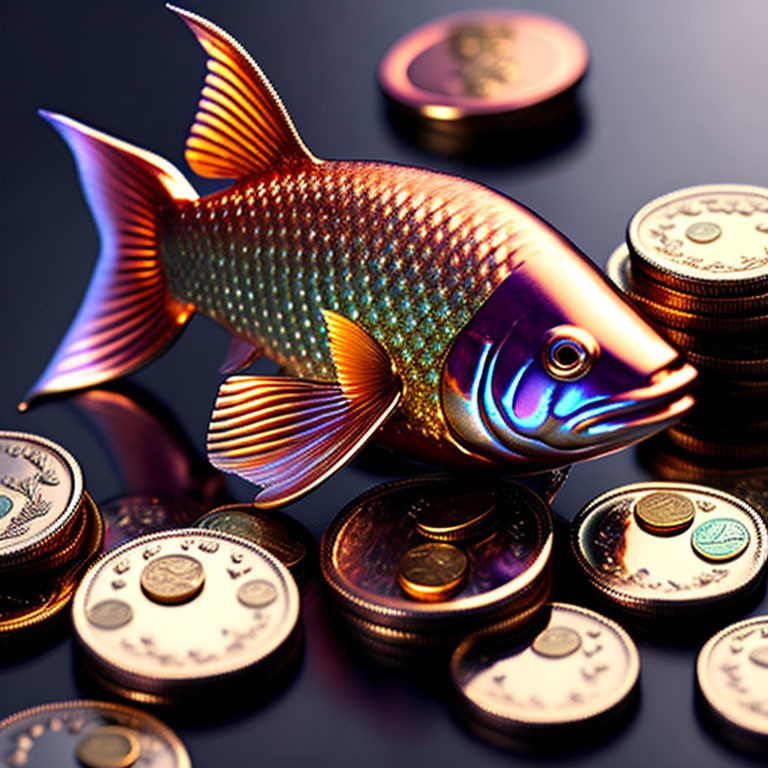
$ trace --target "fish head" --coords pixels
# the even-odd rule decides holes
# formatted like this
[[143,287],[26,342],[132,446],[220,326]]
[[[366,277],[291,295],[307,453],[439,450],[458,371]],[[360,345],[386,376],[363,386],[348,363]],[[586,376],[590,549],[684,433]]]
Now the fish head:
[[500,462],[524,464],[530,470],[551,468],[616,450],[653,434],[678,420],[695,402],[689,393],[697,374],[588,261],[568,244],[558,258],[532,260],[516,266],[453,341],[443,365],[441,382],[442,412],[454,437],[463,448]]

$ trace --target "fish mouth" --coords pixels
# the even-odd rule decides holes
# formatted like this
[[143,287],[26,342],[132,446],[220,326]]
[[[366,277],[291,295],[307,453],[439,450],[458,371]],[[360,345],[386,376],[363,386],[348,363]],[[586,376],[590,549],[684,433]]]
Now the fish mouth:
[[696,403],[690,392],[698,375],[694,366],[683,362],[679,367],[663,369],[652,376],[648,385],[607,399],[597,407],[588,408],[582,418],[571,426],[572,434],[591,439],[603,435],[606,441],[617,441],[636,440],[663,429],[680,419]]

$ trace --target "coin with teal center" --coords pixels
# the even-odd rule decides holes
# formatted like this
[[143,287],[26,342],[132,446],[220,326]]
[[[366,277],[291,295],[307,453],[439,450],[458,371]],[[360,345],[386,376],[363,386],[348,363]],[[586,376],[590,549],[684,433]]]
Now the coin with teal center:
[[739,521],[731,518],[715,518],[702,523],[693,531],[691,541],[694,551],[702,558],[712,561],[725,561],[733,559],[742,554],[749,544],[750,536],[748,529]]
[[4,517],[13,507],[13,501],[9,497],[4,495],[0,495],[0,518]]

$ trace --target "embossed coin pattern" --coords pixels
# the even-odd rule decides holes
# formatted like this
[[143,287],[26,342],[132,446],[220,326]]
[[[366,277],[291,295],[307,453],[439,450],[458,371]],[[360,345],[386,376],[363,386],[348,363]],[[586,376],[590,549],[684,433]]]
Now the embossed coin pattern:
[[[142,536],[124,543],[108,553],[88,572],[78,588],[73,603],[73,622],[76,640],[83,652],[85,665],[105,687],[121,695],[147,702],[162,703],[218,691],[222,685],[230,685],[234,676],[268,670],[286,646],[299,618],[299,592],[289,572],[276,558],[250,542],[221,533],[192,527]],[[105,626],[92,618],[113,612],[103,604],[116,600],[131,606],[132,620],[118,626]],[[192,593],[202,581],[206,582],[193,599],[178,603],[178,597]],[[155,599],[159,591],[177,601],[172,605]]]
[[632,266],[654,275],[663,282],[680,282],[691,290],[716,291],[721,294],[761,292],[768,284],[768,188],[731,184],[722,184],[686,188],[670,193],[650,202],[638,211],[629,223],[627,242],[632,254]]
[[487,115],[508,114],[552,100],[573,88],[582,79],[588,63],[587,46],[578,32],[560,20],[531,12],[507,10],[482,10],[454,14],[434,20],[414,30],[396,42],[383,57],[378,74],[383,91],[399,105],[430,119],[443,121]]
[[60,536],[65,537],[80,509],[84,487],[80,468],[72,456],[58,444],[41,437],[24,433],[0,431],[0,547],[0,569],[12,567],[28,559],[37,557],[54,547]]
[[452,545],[434,542],[430,542],[411,549],[405,553],[399,565],[398,580],[405,592],[418,600],[437,601],[446,599],[456,592],[465,580],[468,566],[467,559],[463,552]]
[[[655,481],[616,488],[590,501],[575,517],[571,529],[572,550],[588,584],[618,607],[642,617],[654,617],[655,621],[699,614],[703,617],[716,616],[716,609],[747,595],[759,579],[768,558],[768,549],[766,524],[759,512],[746,502],[728,493],[701,485]],[[643,500],[652,499],[644,514],[649,515],[649,510],[666,509],[668,505],[652,500],[683,496],[694,509],[692,522],[662,536],[639,523]],[[687,514],[674,513],[672,520],[687,519]],[[670,508],[683,511],[686,505],[676,502]]]
[[652,532],[668,533],[677,532],[689,526],[694,519],[695,507],[691,500],[682,494],[666,492],[654,492],[639,499],[635,505],[635,513],[641,525],[648,530]]
[[527,734],[532,726],[554,726],[583,723],[627,702],[637,683],[640,665],[638,652],[631,638],[618,624],[590,610],[561,603],[552,603],[541,610],[549,613],[544,630],[534,639],[524,640],[530,631],[525,627],[509,635],[469,638],[456,649],[451,660],[451,674],[472,718],[482,720],[493,729],[508,733]]
[[75,761],[86,768],[127,768],[134,765],[143,768],[192,768],[189,755],[176,734],[156,718],[134,708],[107,702],[84,700],[49,704],[22,711],[0,721],[0,765],[9,767],[74,765]]
[[203,567],[199,560],[186,555],[170,555],[151,560],[141,572],[140,579],[142,588],[149,597],[157,602],[173,604],[187,601],[196,596],[203,586],[205,579],[205,575]]
[[724,723],[741,731],[743,735],[759,739],[762,746],[768,746],[768,616],[758,616],[731,625],[714,635],[700,651],[697,662],[697,683],[707,705]]
[[140,747],[138,735],[134,730],[120,726],[102,726],[87,734],[77,745],[76,753],[79,760],[88,768],[128,768],[135,763],[140,754]]
[[727,518],[716,518],[704,522],[693,531],[691,541],[694,551],[706,560],[717,561],[727,561],[735,558],[742,554],[749,544],[750,538],[748,529],[738,520]]

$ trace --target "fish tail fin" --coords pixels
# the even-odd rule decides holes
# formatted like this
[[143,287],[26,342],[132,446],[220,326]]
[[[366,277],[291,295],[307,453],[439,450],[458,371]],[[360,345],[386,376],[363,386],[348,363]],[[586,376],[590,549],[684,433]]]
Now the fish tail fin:
[[45,371],[18,407],[24,411],[31,400],[41,395],[80,389],[125,375],[150,361],[174,339],[195,309],[178,301],[169,292],[159,258],[160,225],[164,217],[177,206],[178,201],[196,199],[196,193],[180,172],[161,157],[118,140],[61,115],[40,111],[66,141],[76,160],[84,193],[100,233],[101,248],[99,259],[83,302],[67,333]]
[[194,172],[204,177],[238,179],[260,174],[277,165],[286,163],[303,164],[320,162],[303,143],[277,93],[245,49],[229,34],[203,17],[167,3],[166,8],[181,18],[192,32],[207,55],[207,73],[198,104],[198,109],[187,139],[185,157]]

